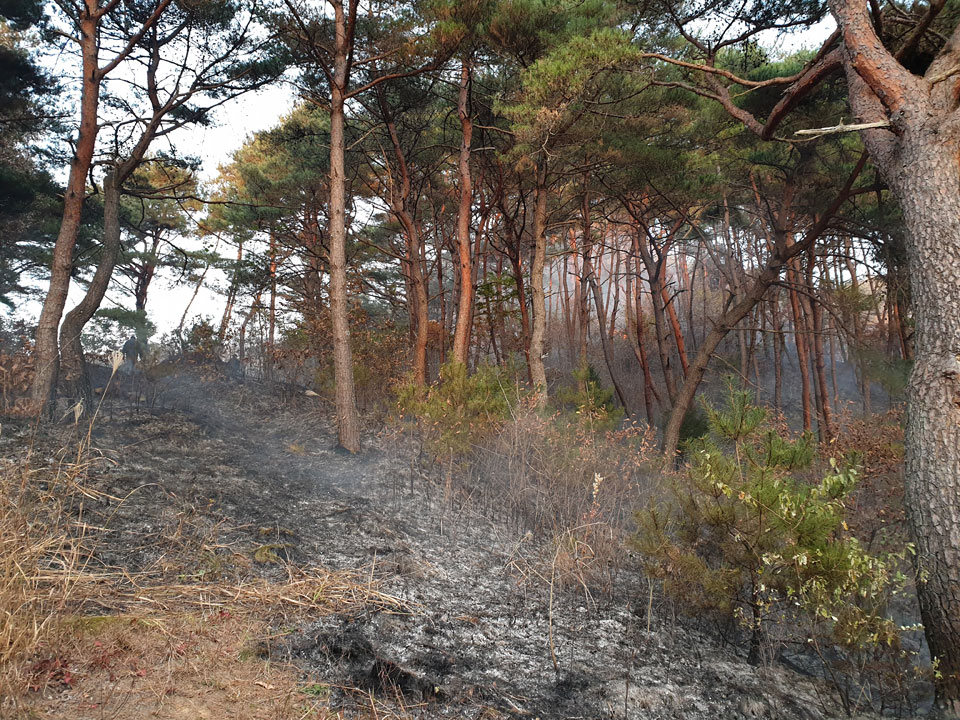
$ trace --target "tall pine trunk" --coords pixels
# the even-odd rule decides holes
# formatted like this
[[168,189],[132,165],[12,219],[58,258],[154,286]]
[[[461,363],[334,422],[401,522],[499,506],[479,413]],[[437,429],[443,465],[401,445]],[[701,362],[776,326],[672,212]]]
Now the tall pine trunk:
[[71,388],[76,399],[83,402],[85,408],[90,411],[93,405],[93,396],[81,342],[81,334],[84,327],[99,307],[109,284],[121,248],[121,236],[119,218],[119,201],[120,191],[115,169],[106,175],[103,182],[104,204],[104,216],[102,254],[93,278],[82,300],[66,316],[60,330],[60,348],[64,378]]
[[906,462],[905,472],[908,516],[917,545],[916,561],[921,580],[918,587],[922,618],[932,655],[939,660],[940,682],[937,689],[941,705],[960,717],[960,499],[960,304],[960,167],[956,152],[945,153],[935,132],[924,129],[914,147],[905,147],[891,185],[896,188],[912,240],[908,260],[912,280],[916,355],[907,391]]
[[73,267],[73,253],[80,225],[86,190],[86,180],[92,161],[98,129],[98,112],[101,77],[98,65],[98,17],[89,11],[97,4],[88,2],[79,24],[82,58],[82,85],[80,103],[80,123],[65,194],[62,221],[54,248],[50,282],[38,322],[34,354],[36,371],[32,388],[32,409],[36,412],[51,415],[55,409],[60,360],[58,344],[58,329],[67,298]]
[[908,408],[905,438],[905,483],[908,519],[915,539],[919,602],[927,641],[937,662],[936,703],[941,715],[960,719],[960,309],[960,111],[957,99],[960,92],[960,25],[921,78],[911,73],[879,42],[865,5],[851,0],[831,0],[830,8],[839,25],[843,46],[843,61],[851,107],[863,121],[888,120],[893,130],[863,131],[863,139],[884,180],[900,203],[907,231],[907,258],[915,320],[914,364],[907,390]]
[[350,45],[343,3],[334,1],[336,42],[333,82],[331,86],[330,136],[329,246],[330,307],[333,335],[333,347],[335,382],[335,398],[338,432],[338,444],[347,451],[355,453],[361,449],[359,418],[356,401],[348,311],[346,241],[345,114],[345,93],[348,83]]
[[458,114],[461,122],[462,136],[458,162],[459,189],[460,193],[457,221],[458,266],[460,280],[458,310],[453,349],[454,361],[466,365],[468,361],[474,306],[473,266],[470,236],[470,225],[472,206],[472,181],[470,163],[473,123],[470,113],[469,100],[471,71],[469,61],[464,59],[461,70],[458,99]]

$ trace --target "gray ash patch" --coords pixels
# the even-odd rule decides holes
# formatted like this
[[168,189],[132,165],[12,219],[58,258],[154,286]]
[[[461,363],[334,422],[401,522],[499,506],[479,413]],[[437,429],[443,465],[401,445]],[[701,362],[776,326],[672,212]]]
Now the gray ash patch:
[[[308,679],[333,686],[333,706],[349,718],[369,691],[418,717],[499,718],[819,718],[840,715],[828,689],[784,668],[753,668],[712,639],[666,617],[646,617],[646,584],[635,566],[616,569],[610,595],[593,595],[578,586],[556,587],[551,603],[549,577],[535,573],[534,559],[551,553],[526,536],[420,476],[396,440],[373,444],[358,458],[337,453],[327,408],[304,397],[295,408],[283,407],[257,387],[187,378],[165,390],[166,409],[150,411],[117,405],[100,421],[94,443],[106,460],[89,479],[116,500],[102,499],[93,511],[111,531],[110,544],[99,549],[104,563],[134,569],[163,566],[182,544],[184,557],[196,557],[195,577],[216,579],[217,574],[284,576],[283,563],[255,560],[255,548],[269,546],[280,560],[335,569],[362,568],[381,581],[383,590],[406,602],[409,612],[323,617],[297,628],[278,626],[274,641],[259,650],[266,656],[296,661]],[[518,558],[529,558],[531,572],[518,572]],[[69,440],[70,430],[63,430],[49,442]],[[9,435],[3,436],[0,449],[10,451]]]

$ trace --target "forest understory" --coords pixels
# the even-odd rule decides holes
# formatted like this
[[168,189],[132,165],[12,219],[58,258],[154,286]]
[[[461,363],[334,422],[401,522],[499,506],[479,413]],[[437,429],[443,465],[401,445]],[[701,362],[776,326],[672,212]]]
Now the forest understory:
[[[551,520],[535,500],[521,513],[502,487],[484,494],[482,472],[435,462],[417,434],[397,421],[386,424],[358,457],[338,451],[327,401],[298,392],[282,399],[257,382],[238,383],[195,368],[166,378],[149,398],[137,377],[118,375],[110,381],[95,420],[42,426],[20,420],[6,420],[0,436],[5,512],[0,536],[8,549],[18,538],[14,512],[31,516],[19,540],[42,527],[37,518],[57,516],[45,542],[34,554],[35,596],[18,609],[33,610],[43,627],[34,631],[32,647],[4,677],[21,691],[0,710],[23,718],[431,718],[825,718],[845,715],[836,688],[802,651],[787,647],[755,666],[747,663],[735,628],[683,619],[625,542],[631,522],[608,517],[636,510],[653,478],[634,472],[613,504],[598,501],[597,484],[581,515],[554,511]],[[900,522],[896,505],[871,488],[861,496],[884,506],[858,507],[849,520]],[[922,710],[929,688],[922,682],[909,690],[913,710]],[[883,445],[874,428],[849,441]],[[0,601],[10,606],[15,588],[8,580],[0,589]],[[533,484],[519,493],[536,496]]]

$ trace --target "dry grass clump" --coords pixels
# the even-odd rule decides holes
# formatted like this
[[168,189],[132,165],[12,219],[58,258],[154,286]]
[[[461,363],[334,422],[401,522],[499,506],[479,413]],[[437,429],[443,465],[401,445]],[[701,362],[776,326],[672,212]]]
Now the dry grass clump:
[[586,418],[578,414],[560,413],[545,417],[532,407],[521,404],[493,441],[475,449],[471,473],[478,493],[485,495],[498,507],[507,509],[519,527],[533,532],[564,531],[579,525],[603,522],[619,528],[629,524],[636,506],[655,491],[654,472],[650,462],[656,454],[653,432],[644,425],[630,425],[611,430],[598,429]]
[[27,461],[22,464],[5,458],[0,473],[0,698],[15,698],[25,686],[30,660],[40,648],[56,643],[60,628],[57,621],[72,605],[78,582],[83,577],[86,558],[81,548],[87,530],[81,521],[70,520],[60,491],[69,481],[68,474],[56,475],[45,491],[39,490],[36,474]]
[[583,414],[560,411],[548,416],[524,401],[512,409],[512,416],[489,441],[474,445],[469,453],[448,464],[447,483],[460,482],[460,490],[500,517],[508,519],[526,539],[518,543],[510,566],[525,581],[544,582],[553,587],[567,586],[581,589],[588,598],[597,592],[609,594],[627,553],[624,540],[632,529],[633,512],[658,490],[656,467],[651,463],[656,454],[653,432],[647,426],[633,424],[610,428]]
[[[303,683],[298,669],[278,664],[257,650],[269,636],[317,614],[409,611],[399,600],[381,591],[368,573],[289,569],[283,581],[223,579],[219,582],[168,582],[169,577],[192,577],[166,565],[138,574],[97,564],[97,550],[112,539],[106,529],[89,524],[83,505],[99,495],[83,481],[96,460],[84,449],[68,461],[62,455],[34,463],[35,456],[27,449],[21,457],[0,460],[0,717],[141,718],[331,718],[323,684]],[[386,717],[375,701],[370,716]]]
[[148,608],[153,612],[176,613],[194,608],[203,613],[227,612],[234,616],[247,615],[288,623],[299,621],[308,613],[311,617],[332,613],[355,614],[372,611],[408,612],[409,608],[400,599],[378,590],[375,582],[356,571],[331,571],[320,568],[297,570],[291,568],[287,582],[270,582],[259,578],[238,583],[205,583],[155,584],[149,575],[109,574],[83,574],[76,582],[75,597],[86,605],[121,613],[129,613]]

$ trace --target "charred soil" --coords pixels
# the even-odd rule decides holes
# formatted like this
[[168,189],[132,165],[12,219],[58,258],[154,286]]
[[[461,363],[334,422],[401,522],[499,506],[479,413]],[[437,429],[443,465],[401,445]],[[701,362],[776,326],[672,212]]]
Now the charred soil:
[[[282,404],[262,387],[185,373],[165,379],[162,394],[148,402],[130,378],[121,379],[101,408],[91,438],[97,459],[86,476],[85,523],[104,529],[94,551],[97,562],[120,573],[157,573],[168,583],[213,588],[228,581],[238,587],[268,581],[280,589],[302,570],[346,571],[371,580],[390,602],[321,608],[322,600],[293,614],[264,612],[249,623],[244,642],[220,643],[220,652],[251,654],[278,667],[297,668],[299,695],[319,698],[323,712],[348,717],[376,716],[494,718],[821,718],[840,714],[825,686],[781,667],[751,667],[733,649],[721,647],[711,632],[701,632],[651,608],[648,583],[629,562],[614,570],[615,582],[602,594],[584,585],[554,583],[548,541],[520,531],[440,483],[396,431],[370,439],[364,453],[354,457],[336,450],[330,410],[322,399],[302,396]],[[0,454],[12,461],[32,447],[34,462],[56,462],[56,448],[69,447],[81,432],[71,426],[46,429],[7,423],[0,439]],[[36,714],[56,711],[63,717],[101,717],[104,709],[84,711],[68,687],[48,688]],[[138,695],[119,716],[132,717],[131,703],[151,703],[143,717],[180,717],[169,693],[150,699]],[[101,618],[127,611],[122,602],[87,603],[83,612]],[[238,622],[228,599],[221,600],[215,619]],[[227,706],[209,705],[193,717],[223,717]],[[262,677],[248,682],[273,690],[281,681]],[[192,697],[221,691],[201,684]],[[282,717],[264,708],[249,717]]]

